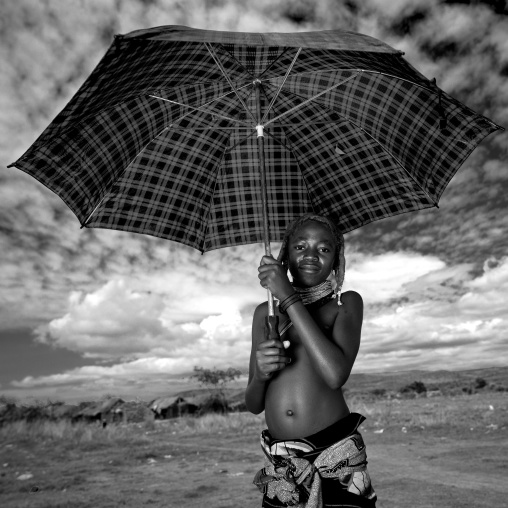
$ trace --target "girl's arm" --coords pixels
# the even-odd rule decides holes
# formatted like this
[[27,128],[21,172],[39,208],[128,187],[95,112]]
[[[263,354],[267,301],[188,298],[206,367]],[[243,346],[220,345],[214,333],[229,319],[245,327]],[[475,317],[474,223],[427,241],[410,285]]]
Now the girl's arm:
[[331,389],[337,389],[343,386],[348,379],[359,349],[363,316],[363,302],[361,297],[357,292],[349,291],[342,295],[343,305],[339,307],[339,311],[336,317],[332,333],[332,340],[326,337],[309,313],[303,304],[299,301],[289,307],[287,312],[315,369]]

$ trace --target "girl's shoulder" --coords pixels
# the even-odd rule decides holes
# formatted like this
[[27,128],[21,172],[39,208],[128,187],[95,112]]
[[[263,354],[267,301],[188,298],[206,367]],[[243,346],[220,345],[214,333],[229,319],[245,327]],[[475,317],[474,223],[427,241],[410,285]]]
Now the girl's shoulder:
[[358,292],[351,290],[350,290],[341,294],[341,300],[342,304],[353,305],[362,305],[363,307],[363,300],[361,296]]
[[320,314],[320,318],[322,319],[324,327],[329,328],[333,327],[337,318],[343,319],[347,315],[363,316],[363,300],[359,293],[352,291],[347,291],[341,294],[340,303],[335,299],[331,300],[324,305]]

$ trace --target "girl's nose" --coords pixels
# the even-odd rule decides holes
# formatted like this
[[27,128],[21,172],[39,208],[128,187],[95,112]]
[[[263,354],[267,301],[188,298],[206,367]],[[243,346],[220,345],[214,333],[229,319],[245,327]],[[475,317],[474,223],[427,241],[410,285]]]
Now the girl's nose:
[[319,259],[316,251],[314,250],[308,249],[304,254],[304,258],[307,259],[317,260]]

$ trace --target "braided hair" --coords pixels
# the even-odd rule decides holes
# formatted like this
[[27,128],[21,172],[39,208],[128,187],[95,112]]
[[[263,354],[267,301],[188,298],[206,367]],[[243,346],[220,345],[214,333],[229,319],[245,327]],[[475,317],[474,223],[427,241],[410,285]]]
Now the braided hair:
[[298,218],[289,225],[284,234],[280,251],[278,257],[278,261],[280,261],[285,269],[288,270],[289,258],[288,246],[291,236],[305,223],[311,221],[317,222],[324,225],[331,232],[335,242],[335,254],[332,272],[334,274],[335,286],[334,291],[337,296],[339,305],[341,305],[340,297],[344,280],[345,272],[344,239],[342,234],[331,220],[321,215],[308,213]]

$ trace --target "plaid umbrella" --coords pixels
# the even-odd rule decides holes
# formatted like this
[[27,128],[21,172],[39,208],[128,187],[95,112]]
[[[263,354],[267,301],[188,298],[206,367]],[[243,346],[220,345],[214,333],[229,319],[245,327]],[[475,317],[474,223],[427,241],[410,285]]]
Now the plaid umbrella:
[[118,35],[99,64],[68,104],[14,166],[30,174],[61,197],[85,227],[109,228],[153,235],[186,244],[203,252],[221,247],[264,241],[268,253],[270,240],[279,241],[289,221],[309,211],[322,213],[338,223],[344,233],[381,218],[437,205],[444,188],[467,157],[485,136],[501,127],[447,95],[404,60],[402,53],[371,37],[342,30],[300,33],[238,33],[201,30],[178,26],[165,26]]

